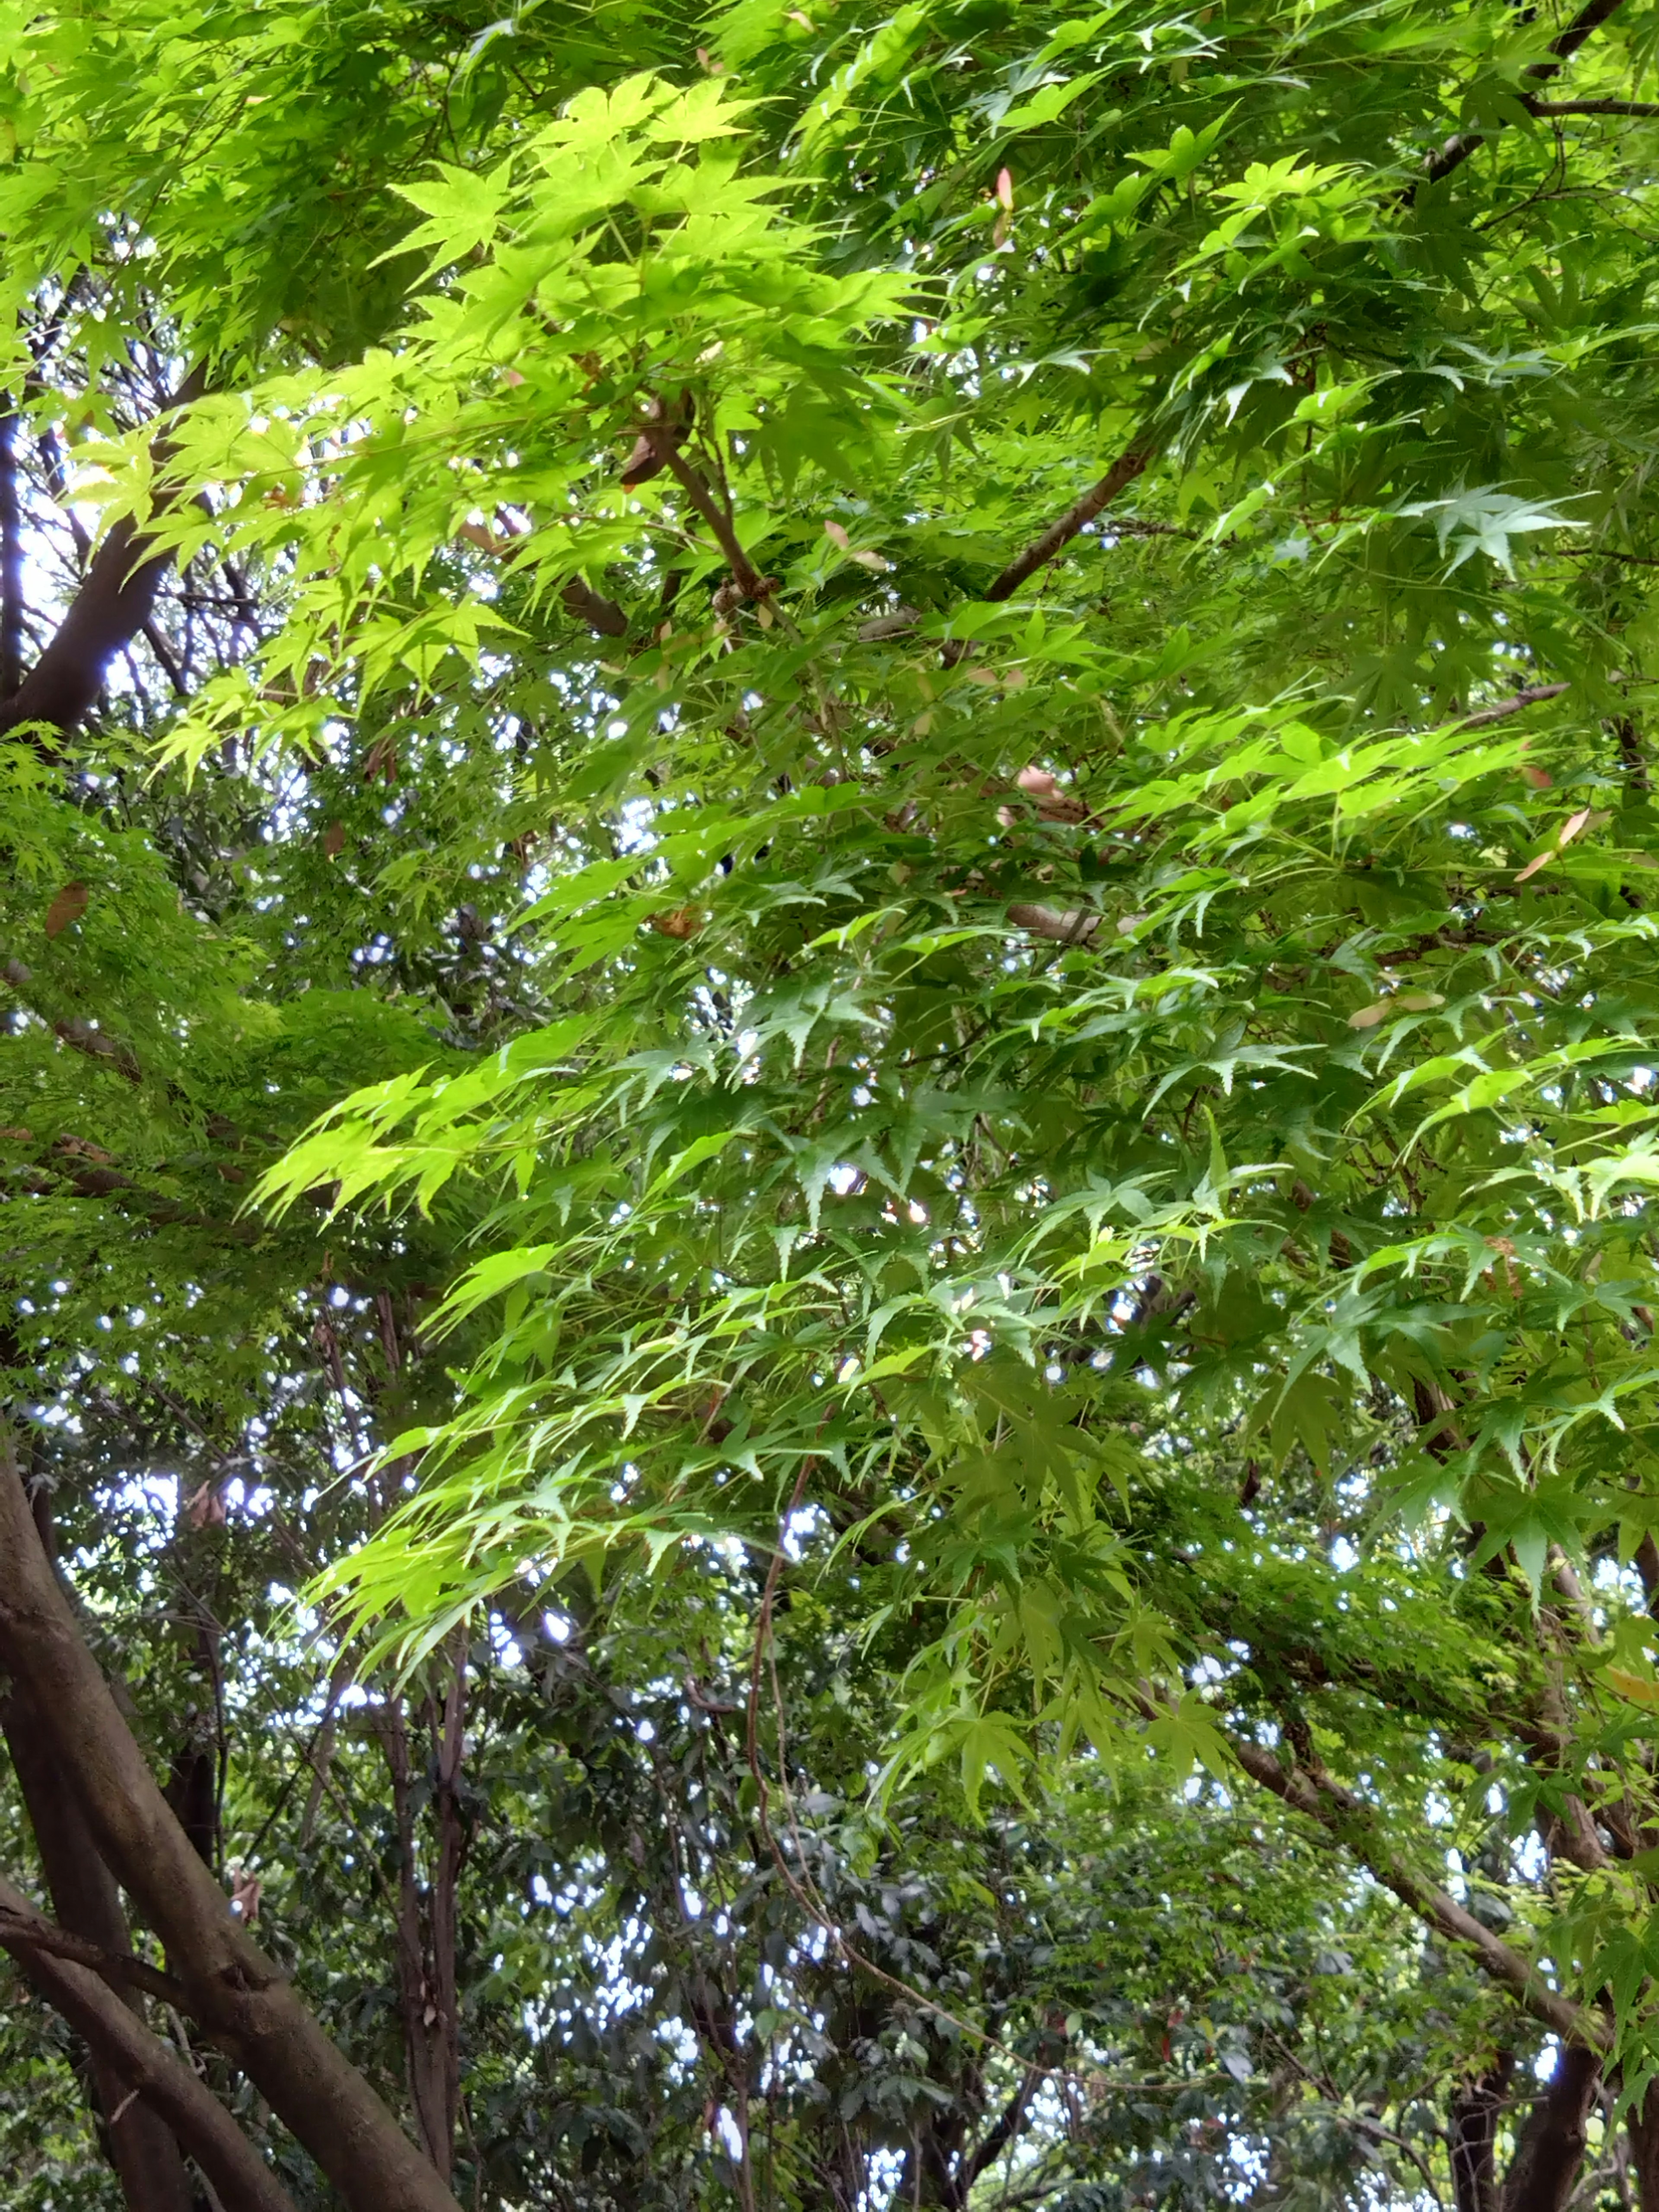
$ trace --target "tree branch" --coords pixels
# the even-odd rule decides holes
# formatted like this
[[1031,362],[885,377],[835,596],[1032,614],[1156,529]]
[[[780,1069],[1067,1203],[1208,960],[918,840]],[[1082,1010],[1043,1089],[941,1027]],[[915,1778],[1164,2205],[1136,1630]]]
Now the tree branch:
[[1585,99],[1552,102],[1528,97],[1524,103],[1531,114],[1540,118],[1605,115],[1635,117],[1659,117],[1659,103],[1610,99]]
[[179,2009],[187,2004],[186,1994],[180,1983],[130,1953],[113,1951],[69,1932],[34,1913],[20,1923],[9,1906],[0,1901],[0,1945],[16,1952],[39,1950],[61,1960],[75,1964],[115,1989],[126,1984]]
[[601,635],[618,637],[625,634],[629,627],[628,617],[620,605],[594,591],[580,575],[569,578],[561,588],[561,599],[568,614]]
[[997,603],[1009,599],[1032,574],[1048,562],[1146,468],[1152,457],[1150,445],[1141,441],[1123,452],[1105,474],[1048,528],[1005,568],[982,597]]
[[119,2111],[109,2118],[112,2135],[151,2116],[162,2121],[224,2202],[244,2212],[295,2212],[294,2201],[206,2085],[86,1966],[71,1961],[57,1946],[61,1933],[10,1883],[0,1876],[0,1946],[10,1952],[42,1997],[82,2036],[98,2062],[141,2098],[147,2112]]
[[[114,523],[96,552],[76,598],[40,656],[13,696],[0,703],[0,734],[24,725],[40,725],[62,737],[71,732],[97,702],[110,664],[142,630],[149,619],[161,581],[171,563],[171,552],[150,550],[153,540],[128,517]],[[199,367],[190,373],[168,407],[168,414],[199,398],[205,388],[205,373]],[[164,430],[151,448],[158,467],[165,463],[173,447]],[[46,741],[40,749],[49,757],[57,757],[58,748]]]
[[[1559,74],[1561,69],[1591,34],[1615,11],[1621,0],[1588,0],[1571,23],[1552,43],[1549,52],[1552,58],[1531,65],[1526,74],[1534,81],[1548,81]],[[1486,132],[1455,134],[1427,159],[1424,180],[1431,184],[1441,181],[1465,162],[1486,141]],[[1525,95],[1522,102],[1536,113],[1550,112]],[[1414,200],[1417,186],[1413,184],[1401,196],[1407,205]]]
[[1519,2136],[1501,2194],[1502,2212],[1561,2212],[1571,2198],[1584,2155],[1589,2112],[1599,2081],[1601,2060],[1597,2051],[1564,2039],[1547,2093],[1534,2106]]
[[959,2202],[964,2204],[975,2181],[1004,2150],[1023,2126],[1032,2100],[1045,2075],[1044,2069],[1033,2064],[1028,2067],[1013,2094],[977,2148],[968,2157],[954,2179]]
[[[982,596],[987,601],[1001,602],[1010,598],[1031,574],[1050,561],[1132,482],[1143,473],[1151,457],[1151,444],[1142,442],[1126,450],[1099,480],[1039,537],[1004,568]],[[945,667],[955,667],[969,649],[967,641],[958,639],[946,642],[941,656]]]
[[[0,1720],[60,1938],[75,1939],[87,1949],[81,1961],[109,1984],[115,1998],[137,2017],[143,2010],[134,1978],[118,1970],[131,1960],[131,1936],[119,1892],[24,1692],[14,1684],[0,1709]],[[145,2107],[136,2108],[115,2122],[131,2087],[89,2041],[88,2094],[105,2121],[103,2141],[120,2181],[129,2212],[190,2212],[190,2184],[178,2144],[161,2119]],[[33,1500],[35,1527],[50,1560],[57,1553],[50,1499],[43,1488]]]
[[14,697],[21,685],[24,611],[21,498],[20,492],[21,467],[17,447],[21,422],[10,393],[0,395],[0,705]]
[[1459,730],[1471,730],[1494,724],[1533,704],[1542,702],[1563,696],[1571,686],[1564,683],[1522,689],[1513,695],[1463,718],[1456,726]]
[[1379,1882],[1440,1935],[1474,1951],[1488,1974],[1511,1990],[1527,2011],[1568,2043],[1599,2053],[1610,2047],[1607,2024],[1543,1983],[1531,1960],[1486,1928],[1451,1896],[1406,1866],[1376,1833],[1365,1808],[1347,1790],[1322,1771],[1315,1776],[1300,1767],[1286,1768],[1269,1750],[1234,1734],[1229,1739],[1237,1762],[1250,1778],[1346,1845]]
[[336,2186],[350,2212],[459,2212],[453,2195],[404,2134],[365,2077],[343,2057],[278,1970],[232,1915],[223,1892],[198,1856],[167,1802],[79,1628],[32,1520],[9,1435],[0,1431],[0,1662],[22,1688],[83,1808],[101,1854],[166,1945],[170,1967],[187,1990],[191,2014],[234,2057]]
[[701,472],[684,456],[672,428],[649,423],[644,431],[662,463],[673,475],[714,532],[744,598],[755,600],[767,596],[769,586],[756,569],[738,539],[730,520],[714,496]]

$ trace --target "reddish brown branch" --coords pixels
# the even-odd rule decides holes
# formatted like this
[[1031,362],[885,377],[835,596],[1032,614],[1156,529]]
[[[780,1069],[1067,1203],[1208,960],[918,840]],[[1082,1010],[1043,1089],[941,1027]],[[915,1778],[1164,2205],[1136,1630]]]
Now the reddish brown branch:
[[[153,550],[154,539],[128,517],[113,524],[100,547],[63,621],[14,695],[0,703],[0,733],[28,724],[65,736],[76,727],[96,702],[111,663],[141,633],[149,618],[159,586],[173,559],[171,552]],[[199,398],[205,388],[205,374],[198,368],[187,377],[167,411]],[[163,466],[172,448],[165,432],[156,441],[153,453],[158,467]],[[41,749],[54,756],[58,748],[46,740]]]
[[988,601],[1000,602],[1009,599],[1030,575],[1054,558],[1064,546],[1110,504],[1127,485],[1143,474],[1152,456],[1149,446],[1143,442],[1133,445],[1117,459],[1103,477],[1037,538],[1006,566],[983,595]]
[[751,562],[737,538],[732,521],[714,495],[702,473],[685,458],[672,429],[651,424],[641,434],[648,437],[664,466],[669,470],[708,525],[745,599],[765,598],[769,586]]

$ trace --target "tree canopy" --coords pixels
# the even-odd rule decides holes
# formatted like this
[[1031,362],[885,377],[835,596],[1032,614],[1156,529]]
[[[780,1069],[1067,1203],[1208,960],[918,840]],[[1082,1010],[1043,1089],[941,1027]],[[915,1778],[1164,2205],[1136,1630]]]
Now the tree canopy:
[[16,9],[0,70],[0,1358],[1,2128],[19,2212],[864,2212],[1409,2206],[1419,2212],[1659,2212],[1659,839],[1651,688],[1659,676],[1659,53],[1642,3],[947,0],[351,4]]

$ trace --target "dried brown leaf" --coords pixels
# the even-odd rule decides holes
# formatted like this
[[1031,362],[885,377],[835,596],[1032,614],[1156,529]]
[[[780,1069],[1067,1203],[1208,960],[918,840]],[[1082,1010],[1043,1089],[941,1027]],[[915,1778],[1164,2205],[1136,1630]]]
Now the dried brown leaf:
[[72,879],[59,889],[51,902],[45,918],[45,934],[49,939],[56,938],[83,916],[88,908],[89,894],[86,883]]

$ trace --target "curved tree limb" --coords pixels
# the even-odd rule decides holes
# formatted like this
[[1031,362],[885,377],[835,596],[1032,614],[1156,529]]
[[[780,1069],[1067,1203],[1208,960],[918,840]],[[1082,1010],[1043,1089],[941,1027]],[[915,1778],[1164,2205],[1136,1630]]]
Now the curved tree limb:
[[[118,2107],[108,2121],[112,2136],[150,2115],[164,2123],[224,2203],[241,2212],[295,2212],[291,2197],[223,2106],[191,2068],[137,2018],[88,1966],[73,1961],[60,1948],[63,1934],[10,1883],[0,1876],[0,1944],[13,1955],[41,1996],[83,2038],[99,2066],[128,2086],[126,2109]],[[131,2107],[132,2093],[143,2100],[143,2112]]]
[[170,1967],[187,1990],[190,2011],[206,2033],[233,2056],[335,2185],[349,2212],[459,2212],[453,2197],[360,2072],[345,2058],[274,1964],[231,1914],[226,1897],[174,1816],[81,1632],[30,1514],[10,1436],[0,1431],[0,1657],[51,1734],[53,1752],[81,1802],[101,1855],[166,1945]]
[[1568,2044],[1590,2053],[1605,2054],[1612,2041],[1607,2022],[1545,1984],[1529,1957],[1498,1936],[1450,1895],[1410,1869],[1376,1832],[1365,1807],[1329,1775],[1286,1766],[1266,1747],[1231,1734],[1229,1743],[1238,1765],[1252,1779],[1348,1847],[1371,1875],[1438,1934],[1474,1953],[1489,1975],[1510,1990],[1529,2014]]
[[561,587],[561,599],[568,614],[602,636],[619,637],[625,634],[629,626],[627,615],[619,605],[594,591],[581,576],[574,575]]
[[[129,517],[114,523],[94,556],[83,582],[55,633],[14,695],[0,702],[0,733],[33,724],[65,737],[75,729],[99,699],[111,662],[142,632],[149,618],[160,584],[173,560],[171,551],[152,551],[153,540]],[[167,411],[188,404],[206,390],[205,373],[199,366],[187,375]],[[164,463],[172,447],[164,430],[152,447],[157,464]],[[57,757],[58,747],[46,739],[39,748],[49,757]]]

